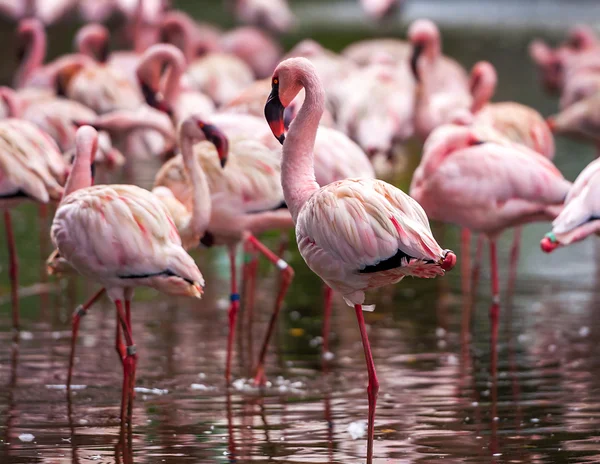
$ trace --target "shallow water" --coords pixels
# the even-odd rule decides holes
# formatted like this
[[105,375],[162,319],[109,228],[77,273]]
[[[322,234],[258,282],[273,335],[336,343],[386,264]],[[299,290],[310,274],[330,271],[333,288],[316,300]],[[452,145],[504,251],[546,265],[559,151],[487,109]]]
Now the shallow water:
[[[119,413],[121,368],[114,351],[114,311],[105,299],[93,308],[81,325],[74,383],[80,386],[69,398],[64,390],[69,348],[71,311],[96,288],[77,279],[39,284],[42,264],[35,207],[25,206],[14,213],[22,277],[22,336],[17,346],[12,343],[5,248],[0,246],[0,464],[44,463],[256,463],[363,462],[366,442],[351,438],[350,425],[367,417],[365,361],[353,313],[340,299],[334,299],[332,350],[336,355],[325,370],[320,360],[321,286],[294,251],[287,258],[297,271],[268,358],[267,375],[272,384],[262,392],[252,389],[242,380],[250,376],[274,297],[277,274],[262,264],[252,328],[242,313],[234,365],[235,387],[225,388],[223,377],[227,328],[228,260],[222,249],[195,253],[208,284],[201,302],[162,297],[150,290],[137,291],[133,313],[133,331],[139,354],[137,388],[131,435],[120,441]],[[546,257],[537,245],[548,224],[525,227],[518,276],[513,292],[502,293],[497,375],[490,375],[491,359],[488,314],[490,303],[486,260],[469,335],[461,332],[463,307],[458,267],[442,279],[431,281],[408,280],[370,295],[378,310],[365,315],[381,385],[376,424],[375,462],[569,463],[600,462],[600,324],[593,314],[599,302],[597,263],[600,247],[593,239]],[[548,115],[557,103],[541,93],[525,51],[532,32],[489,30],[475,27],[471,30],[445,28],[445,50],[468,66],[485,57],[499,67],[500,83],[497,100],[514,99],[534,106]],[[588,146],[560,139],[555,162],[571,180],[595,156]],[[331,34],[320,28],[310,32],[336,50],[356,38],[374,33],[371,26],[349,28],[338,25]],[[503,289],[507,287],[511,233],[504,236],[499,247]],[[53,29],[54,54],[67,49],[72,27]],[[434,228],[443,246],[458,250],[457,230]],[[406,187],[411,172],[398,177],[396,184]],[[415,151],[407,161],[411,167],[419,161]],[[406,24],[388,29],[401,36]],[[309,33],[301,29],[288,43]],[[272,236],[267,242],[275,249],[278,240]]]

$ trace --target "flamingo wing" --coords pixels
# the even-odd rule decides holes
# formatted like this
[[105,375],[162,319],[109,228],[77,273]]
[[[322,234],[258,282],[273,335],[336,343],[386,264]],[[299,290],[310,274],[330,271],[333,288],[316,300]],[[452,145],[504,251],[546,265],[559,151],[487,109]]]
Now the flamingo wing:
[[402,256],[408,260],[412,258],[428,261],[438,261],[444,254],[432,235],[426,214],[418,203],[400,190],[382,181],[374,179],[345,179],[328,185],[317,192],[311,197],[299,215],[297,229],[297,238],[299,243],[305,239],[315,246],[327,251],[331,258],[358,272],[379,264],[398,255],[399,250]]

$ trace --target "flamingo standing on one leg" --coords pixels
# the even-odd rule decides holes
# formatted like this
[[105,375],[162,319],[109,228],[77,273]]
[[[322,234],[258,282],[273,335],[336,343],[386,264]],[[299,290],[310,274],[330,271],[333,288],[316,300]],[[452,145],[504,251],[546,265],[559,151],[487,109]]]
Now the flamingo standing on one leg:
[[582,240],[593,234],[600,234],[600,205],[598,201],[600,190],[600,159],[596,159],[587,166],[578,176],[565,199],[565,207],[553,222],[551,231],[541,241],[541,249],[548,254],[559,247],[567,246]]
[[[131,409],[137,356],[131,330],[130,304],[135,286],[150,286],[169,294],[201,297],[204,282],[201,273],[191,257],[183,250],[180,237],[166,208],[156,196],[146,190],[130,185],[113,185],[91,186],[91,166],[97,142],[97,132],[89,126],[83,126],[77,131],[75,161],[65,189],[65,195],[56,213],[51,230],[52,241],[63,258],[84,276],[99,281],[115,304],[118,319],[126,341],[126,347],[122,345],[119,327],[117,323],[117,350],[123,362],[124,377],[121,410],[121,418],[124,424],[127,395]],[[122,310],[125,301],[125,314]]]
[[[453,267],[457,257],[448,250],[442,250],[432,236],[426,214],[418,203],[398,189],[382,181],[374,179],[345,179],[320,188],[315,180],[313,150],[318,124],[325,105],[325,92],[313,65],[307,59],[297,58],[281,62],[273,73],[271,94],[265,107],[265,116],[275,136],[283,141],[282,182],[285,198],[296,227],[296,236],[300,252],[309,267],[333,289],[340,292],[349,306],[354,306],[362,338],[369,376],[369,414],[367,462],[372,463],[375,408],[379,386],[363,315],[364,291],[397,282],[406,276],[434,277]],[[283,110],[295,97],[302,87],[306,90],[306,97],[301,110],[289,129],[284,137]]]
[[457,224],[472,231],[483,233],[489,238],[491,263],[493,304],[491,314],[493,341],[497,332],[499,310],[499,285],[496,246],[496,238],[505,229],[531,222],[554,218],[557,214],[552,207],[561,205],[571,185],[550,161],[525,147],[480,141],[475,128],[450,125],[440,127],[433,132],[424,147],[422,160],[413,177],[410,193],[423,207],[429,216],[440,221]]

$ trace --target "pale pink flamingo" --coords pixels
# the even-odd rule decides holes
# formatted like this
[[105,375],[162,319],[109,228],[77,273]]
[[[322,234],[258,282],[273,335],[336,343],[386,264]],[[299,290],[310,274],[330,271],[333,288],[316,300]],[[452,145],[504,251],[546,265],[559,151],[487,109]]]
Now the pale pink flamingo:
[[[310,268],[322,278],[329,287],[341,293],[347,303],[355,308],[367,363],[369,382],[368,392],[369,408],[367,462],[372,463],[375,407],[379,387],[363,315],[365,291],[397,282],[406,276],[434,277],[453,267],[457,257],[451,252],[440,248],[431,233],[427,217],[419,204],[398,189],[382,181],[366,178],[341,180],[320,188],[315,180],[313,150],[320,117],[325,105],[325,93],[314,66],[307,59],[288,59],[277,66],[272,79],[272,91],[265,107],[265,116],[276,137],[283,142],[282,182],[285,198],[296,227],[296,236],[300,252]],[[283,131],[283,110],[295,97],[303,86],[306,92],[305,103],[285,137]]]
[[573,184],[565,200],[565,207],[552,223],[552,231],[546,234],[541,241],[542,250],[549,253],[559,247],[567,246],[582,240],[593,234],[600,234],[600,206],[598,202],[600,185],[600,158],[589,164],[579,175]]
[[530,56],[538,68],[542,82],[546,90],[551,93],[562,91],[565,84],[565,74],[573,63],[577,63],[588,52],[596,50],[600,45],[597,37],[593,31],[586,25],[578,25],[571,29],[565,42],[564,42],[554,50],[541,40],[537,39],[532,42],[529,47],[529,52]]
[[[532,108],[516,102],[507,102],[491,103],[490,101],[496,90],[497,76],[495,69],[491,63],[483,61],[475,64],[471,70],[470,87],[473,98],[471,111],[474,115],[473,124],[479,128],[490,127],[513,143],[520,144],[531,149],[533,154],[538,153],[550,160],[554,157],[555,151],[554,138],[541,114]],[[516,227],[511,252],[511,282],[516,273],[519,256],[521,233],[521,227]],[[463,229],[463,246],[470,242],[470,233],[467,229]],[[477,256],[483,248],[483,237],[480,235],[477,247]],[[463,257],[468,253],[468,249],[463,249]],[[485,137],[481,140],[492,141],[498,141],[487,138]],[[469,259],[464,259],[463,264],[467,265]],[[466,278],[466,273],[462,278]],[[476,267],[479,261],[478,257]]]
[[55,86],[55,80],[57,72],[65,66],[78,64],[82,65],[94,63],[90,58],[79,54],[71,54],[63,56],[46,65],[44,63],[46,52],[46,35],[44,26],[39,20],[31,18],[20,21],[17,33],[17,38],[19,42],[18,54],[19,62],[19,66],[15,75],[14,84],[16,88],[33,87],[53,90]]
[[381,53],[377,61],[351,72],[332,92],[338,128],[347,134],[361,146],[371,158],[378,154],[383,154],[386,158],[391,156],[395,144],[409,139],[413,133],[415,83],[410,71],[407,60],[398,64],[388,55]]
[[61,185],[66,173],[66,167],[57,148],[48,135],[42,133],[39,129],[29,122],[18,119],[9,119],[0,120],[0,193],[1,205],[4,215],[7,243],[9,251],[9,274],[11,285],[11,292],[13,323],[15,329],[19,330],[18,269],[18,259],[11,220],[10,209],[28,199],[43,204],[60,200],[63,192]]
[[261,79],[270,76],[281,57],[283,53],[282,47],[268,35],[259,28],[248,26],[233,29],[223,34],[220,40],[220,47],[223,52],[233,54],[248,64],[253,71],[255,76]]
[[[148,104],[166,113],[171,116],[175,124],[184,120],[190,115],[195,114],[207,118],[215,111],[215,107],[211,99],[204,93],[184,88],[182,79],[187,67],[183,53],[175,46],[168,44],[157,44],[149,48],[141,58],[136,71],[138,81]],[[160,92],[162,99],[158,101],[157,96]],[[162,79],[164,73],[168,74]]]
[[165,13],[161,22],[160,29],[162,38],[161,41],[176,45],[184,54],[187,62],[191,62],[197,57],[207,53],[216,52],[221,50],[220,42],[221,38],[221,31],[211,24],[197,22],[186,13],[178,10],[173,10]]
[[368,16],[373,19],[377,20],[381,20],[392,15],[401,4],[401,0],[360,0],[361,7]]
[[378,55],[384,53],[392,58],[396,63],[409,62],[412,52],[412,47],[410,43],[403,40],[392,38],[385,38],[381,39],[367,39],[355,42],[351,44],[341,51],[342,55],[346,57],[360,66],[365,66],[371,64]]
[[285,55],[284,59],[298,57],[304,57],[311,61],[317,70],[319,77],[327,92],[334,88],[345,79],[347,75],[357,67],[355,63],[345,56],[336,53],[330,50],[325,48],[315,41],[310,39],[305,39],[298,43]]
[[[146,190],[130,185],[113,185],[91,186],[91,165],[97,139],[97,132],[89,126],[79,128],[76,138],[76,152],[75,161],[65,189],[65,195],[56,213],[51,230],[52,241],[63,258],[85,277],[98,281],[105,289],[115,305],[118,319],[116,348],[123,363],[124,372],[121,411],[121,419],[124,424],[127,398],[132,405],[137,354],[132,336],[130,304],[135,286],[149,286],[169,294],[200,298],[204,281],[198,267],[182,247],[180,237],[166,208],[156,196]],[[126,341],[126,345],[122,345],[120,326]]]
[[[65,161],[70,164],[71,152],[74,148],[74,143],[77,121],[94,120],[97,116],[92,110],[76,102],[58,97],[47,98],[41,99],[34,104],[22,105],[21,94],[6,87],[0,87],[0,95],[7,108],[6,117],[16,117],[21,118],[34,124],[55,141],[60,151],[67,157]],[[98,147],[95,157],[95,164],[104,164],[111,168],[122,166],[124,162],[124,157],[117,149],[113,147],[110,138],[107,133],[100,133]],[[58,173],[58,180],[64,182],[64,174]],[[50,165],[56,165],[52,161]]]
[[472,98],[469,91],[467,74],[462,66],[455,61],[442,55],[440,35],[437,26],[429,20],[417,20],[409,26],[408,36],[413,48],[411,59],[411,66],[417,82],[417,91],[415,101],[415,133],[424,141],[431,131],[440,125],[450,121],[454,112],[460,108],[469,109],[472,104]]
[[596,94],[579,101],[565,108],[561,112],[547,118],[547,123],[553,133],[563,134],[580,137],[593,143],[596,147],[597,152],[600,153],[600,94]]
[[[191,192],[187,192],[191,197],[185,205],[178,200],[169,188],[162,186],[155,187],[152,191],[164,205],[169,213],[180,237],[183,248],[187,250],[197,247],[201,239],[205,235],[211,216],[211,207],[210,194],[207,178],[199,163],[196,162],[192,148],[194,142],[205,138],[205,124],[196,116],[191,116],[181,124],[179,132],[180,145],[182,149],[181,161],[182,173],[188,180],[191,185]],[[144,117],[136,113],[123,114],[109,119],[103,116],[104,121],[98,121],[98,126],[108,126],[112,131],[125,133],[140,128],[145,128],[148,124]],[[75,345],[81,317],[85,315],[90,307],[102,294],[104,290],[100,290],[87,302],[76,309],[73,316],[72,340],[67,385],[70,387],[74,362]],[[69,272],[68,263],[57,249],[47,260],[47,267],[50,274],[60,274]],[[220,156],[221,165],[225,165],[226,153],[220,151],[215,154]]]
[[492,346],[494,346],[497,334],[499,310],[499,285],[496,246],[497,237],[505,229],[531,222],[553,219],[557,214],[556,210],[562,203],[571,185],[550,161],[525,147],[482,141],[478,136],[475,128],[452,125],[444,125],[432,132],[424,147],[421,162],[412,179],[410,193],[423,207],[429,217],[443,222],[452,223],[487,236],[490,244],[490,261],[493,305],[490,314],[492,326]]
[[252,25],[279,33],[289,32],[295,24],[295,18],[288,4],[287,0],[229,0],[234,2],[233,8],[235,16],[238,21],[243,23]]
[[242,60],[236,56],[231,54],[219,52],[215,52],[203,56],[194,60],[188,64],[186,75],[190,88],[205,93],[214,101],[217,106],[221,106],[227,103],[231,100],[243,89],[254,81],[254,74],[251,68]]
[[[287,230],[293,226],[288,209],[283,208],[283,195],[280,179],[280,159],[261,143],[252,139],[229,139],[214,124],[201,123],[207,141],[194,146],[196,162],[200,164],[207,177],[210,191],[210,201],[214,203],[206,234],[195,245],[226,245],[229,250],[231,277],[231,288],[229,314],[229,332],[226,365],[226,381],[230,381],[234,333],[239,307],[235,258],[238,244],[242,242],[251,246],[279,268],[282,276],[273,314],[259,359],[259,366],[263,366],[269,341],[282,303],[293,276],[293,269],[254,237],[268,230]],[[167,187],[176,198],[189,209],[191,190],[190,179],[183,173],[182,156],[177,156],[166,163],[155,177],[155,188]],[[223,161],[227,152],[227,166],[223,169],[216,163],[215,150]]]

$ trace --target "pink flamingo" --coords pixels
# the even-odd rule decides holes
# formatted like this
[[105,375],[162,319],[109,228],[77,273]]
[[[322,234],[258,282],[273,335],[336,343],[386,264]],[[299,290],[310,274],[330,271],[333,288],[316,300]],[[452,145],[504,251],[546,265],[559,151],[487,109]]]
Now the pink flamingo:
[[76,0],[52,0],[48,1],[34,0],[0,0],[0,14],[13,19],[19,19],[34,17],[46,24],[51,24],[57,22],[73,9],[76,4]]
[[455,61],[442,55],[439,30],[435,24],[428,20],[417,20],[409,26],[408,36],[413,48],[410,65],[417,82],[417,92],[415,102],[415,132],[424,141],[432,130],[442,124],[450,121],[454,112],[460,108],[469,109],[473,103],[468,86],[468,77],[463,67]]
[[[369,379],[369,416],[367,462],[372,463],[375,407],[379,386],[363,315],[364,291],[400,281],[404,276],[434,277],[453,267],[457,258],[451,251],[441,249],[432,236],[426,215],[415,201],[398,189],[382,181],[364,178],[342,180],[320,188],[315,181],[313,151],[319,120],[325,105],[325,93],[314,66],[306,59],[288,59],[277,66],[272,79],[272,91],[265,107],[265,116],[275,136],[283,142],[282,183],[286,200],[296,227],[296,236],[300,252],[309,267],[323,279],[328,286],[341,293],[348,304],[354,306],[364,347]],[[303,87],[306,93],[305,103],[285,137],[283,133],[283,110]]]
[[44,66],[44,61],[46,54],[46,34],[43,24],[39,20],[31,18],[20,21],[17,33],[19,44],[18,54],[19,64],[15,77],[14,82],[16,88],[34,87],[53,90],[55,85],[55,78],[58,71],[68,65],[82,65],[94,63],[90,58],[79,54],[71,54],[65,55]]
[[243,23],[253,25],[279,33],[284,33],[289,31],[294,25],[295,19],[286,0],[234,0],[234,13],[237,20]]
[[221,49],[220,43],[222,31],[210,24],[197,22],[186,13],[182,11],[173,10],[165,13],[160,26],[162,41],[177,46],[184,54],[187,62],[191,62],[196,58],[204,54],[220,51]]
[[[136,72],[138,81],[148,104],[153,107],[162,110],[172,117],[175,124],[186,119],[191,114],[198,114],[205,118],[209,117],[215,111],[215,107],[211,99],[203,93],[185,88],[182,84],[182,78],[187,67],[183,53],[175,46],[168,44],[157,44],[149,48],[141,58]],[[162,100],[157,102],[157,96],[161,92]],[[169,71],[164,80],[160,77]]]
[[593,51],[600,46],[598,39],[595,34],[588,26],[582,25],[577,25],[570,31],[566,41],[554,50],[541,40],[537,39],[532,42],[529,47],[529,53],[538,68],[542,82],[547,92],[552,93],[558,92],[562,90],[565,84],[565,75],[572,64],[576,64],[581,61],[586,61],[585,55],[589,56],[588,52]]
[[600,185],[600,159],[596,159],[587,166],[579,175],[573,184],[565,200],[564,208],[552,223],[552,231],[546,234],[541,241],[541,247],[544,252],[549,253],[559,247],[566,246],[584,239],[593,234],[598,234],[600,230],[600,213],[597,202],[598,192]]
[[[280,159],[258,141],[250,139],[228,139],[214,124],[202,123],[202,129],[208,142],[197,144],[194,148],[196,159],[206,174],[210,190],[210,197],[213,207],[206,233],[195,245],[226,245],[229,250],[231,277],[231,303],[229,309],[229,330],[226,366],[226,381],[230,380],[234,334],[239,306],[239,298],[235,263],[237,247],[240,242],[249,245],[261,253],[280,270],[282,276],[273,314],[259,359],[259,368],[263,366],[269,341],[282,303],[293,276],[293,269],[254,237],[265,231],[274,229],[285,230],[291,228],[292,222],[288,209],[282,209],[283,195],[280,179]],[[175,157],[166,163],[156,175],[154,188],[167,187],[176,199],[189,208],[190,198],[190,181],[182,172],[182,157]],[[221,170],[215,162],[215,149],[223,161],[226,155],[228,160],[226,168]]]
[[229,53],[234,55],[241,59],[249,65],[257,78],[264,78],[270,76],[281,57],[283,52],[281,46],[265,33],[261,29],[249,26],[244,26],[233,29],[223,34],[220,40],[220,47],[225,53]]
[[[473,124],[478,128],[492,128],[512,142],[530,148],[533,155],[535,151],[548,159],[553,159],[555,153],[554,138],[543,117],[534,109],[516,102],[489,103],[496,90],[497,77],[495,69],[491,63],[483,61],[475,64],[471,70],[470,87],[473,98],[471,111],[474,115]],[[511,276],[516,275],[519,253],[521,233],[521,227],[516,227],[511,252]],[[470,233],[467,229],[463,229],[463,242],[466,246],[470,241]],[[480,236],[477,248],[477,256],[479,256],[483,246],[483,237]],[[489,139],[484,136],[483,140],[498,141],[493,139]],[[463,264],[467,265],[468,259],[463,259]],[[463,256],[467,256],[468,252],[465,248]]]
[[413,135],[413,126],[415,85],[407,62],[396,64],[389,55],[379,53],[379,60],[352,72],[332,92],[332,100],[336,106],[337,126],[359,144],[371,158],[378,154],[383,154],[386,158],[391,156],[394,147],[397,143],[405,141]]
[[360,0],[361,7],[368,16],[373,19],[377,20],[381,20],[392,15],[396,9],[400,6],[400,0]]
[[571,185],[549,160],[524,147],[490,142],[482,142],[474,128],[451,125],[444,125],[432,132],[424,147],[421,163],[414,174],[410,189],[411,196],[417,200],[432,219],[457,224],[474,232],[485,234],[489,238],[492,279],[492,290],[493,304],[490,316],[492,324],[492,341],[496,338],[499,312],[499,285],[496,246],[496,239],[503,230],[531,222],[552,219],[557,215],[554,207],[561,205]]
[[9,252],[9,275],[11,283],[11,292],[13,325],[15,329],[19,330],[18,269],[18,260],[11,218],[10,209],[27,200],[32,200],[41,204],[60,200],[63,192],[61,185],[66,174],[66,167],[56,146],[47,134],[42,133],[37,127],[27,121],[9,118],[0,121],[0,144],[2,148],[0,152],[0,201],[4,216],[7,243]]
[[[186,205],[182,204],[167,187],[160,186],[153,189],[152,193],[157,196],[167,209],[180,236],[183,248],[187,250],[197,247],[201,239],[205,235],[211,216],[211,208],[210,193],[206,175],[194,158],[192,145],[195,140],[201,140],[205,138],[206,125],[196,116],[191,116],[182,123],[179,132],[180,145],[182,149],[181,159],[182,173],[189,181],[191,185],[191,197]],[[95,128],[101,127],[114,132],[126,133],[141,128],[155,128],[139,113],[122,113],[109,117],[105,115],[95,122]],[[82,305],[75,310],[72,323],[72,340],[67,385],[70,387],[74,362],[75,345],[81,317],[85,316],[90,306],[104,293],[104,288],[94,295],[86,304]],[[50,274],[59,274],[71,272],[67,262],[57,249],[47,260],[47,266]],[[221,165],[225,164],[227,152],[217,151]]]
[[52,241],[62,257],[84,276],[97,281],[107,290],[107,294],[115,304],[118,320],[127,344],[123,346],[121,340],[121,332],[117,323],[117,350],[123,364],[123,388],[121,408],[121,419],[124,424],[127,397],[131,408],[133,398],[133,391],[137,355],[132,335],[130,305],[134,288],[138,286],[149,286],[169,294],[200,298],[204,281],[198,267],[182,247],[180,237],[166,208],[156,196],[146,190],[130,185],[113,185],[91,186],[91,166],[97,142],[97,132],[89,126],[83,126],[77,132],[75,161],[65,189],[65,195],[56,213],[51,230]]
[[403,62],[409,62],[412,52],[412,48],[410,43],[403,40],[392,38],[384,38],[382,39],[367,39],[355,42],[351,44],[341,51],[342,55],[354,62],[361,67],[371,64],[378,55],[383,54],[390,56],[392,60],[399,64]]

